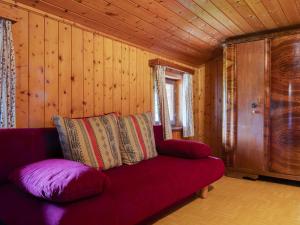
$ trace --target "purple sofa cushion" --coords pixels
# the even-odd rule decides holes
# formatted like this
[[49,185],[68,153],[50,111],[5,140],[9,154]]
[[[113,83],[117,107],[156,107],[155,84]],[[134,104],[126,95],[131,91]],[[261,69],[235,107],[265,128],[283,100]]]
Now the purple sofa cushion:
[[33,163],[19,168],[15,170],[10,174],[9,179],[21,189],[37,197],[56,202],[68,202],[101,193],[103,191],[108,179],[104,173],[77,162],[61,159],[50,159]]
[[171,139],[169,140],[161,141],[158,146],[158,152],[161,154],[180,157],[186,158],[197,159],[204,158],[209,156],[213,153],[212,152],[211,148],[207,145],[203,143],[197,141],[187,140],[179,140]]

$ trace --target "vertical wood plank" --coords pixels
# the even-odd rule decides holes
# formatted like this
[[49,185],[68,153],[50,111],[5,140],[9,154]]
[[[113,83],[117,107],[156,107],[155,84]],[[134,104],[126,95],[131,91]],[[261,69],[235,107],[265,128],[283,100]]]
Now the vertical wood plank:
[[71,57],[72,53],[71,38],[72,40],[71,27],[72,26],[59,22],[59,57],[58,55],[59,63],[58,61],[59,71],[59,115],[65,117],[71,117],[71,99],[72,95],[71,90],[71,81],[72,65],[71,67],[72,62]]
[[130,74],[130,84],[129,82],[130,90],[130,114],[132,114],[136,113],[137,92],[136,72],[136,48],[134,47],[130,47],[130,68],[129,66]]
[[103,54],[104,50],[103,49],[103,36],[97,35],[95,33],[94,38],[94,115],[100,115],[104,113],[104,75],[103,64],[104,66]]
[[144,85],[143,86],[143,100],[144,104],[143,107],[143,111],[146,112],[151,111],[151,98],[152,98],[150,89],[151,87],[151,70],[148,64],[148,62],[150,58],[149,54],[147,51],[143,51],[143,74],[144,72],[143,78],[144,76],[143,81]]
[[[149,74],[149,82],[148,86],[151,86],[147,88],[149,88],[149,104],[147,112],[148,111],[153,111],[154,101],[154,77],[152,73],[152,69],[148,66]],[[149,60],[152,59],[159,58],[163,58],[158,55],[151,53],[149,53]]]
[[122,109],[122,105],[121,101],[122,91],[121,87],[122,83],[122,48],[121,43],[117,41],[113,41],[113,111],[116,112],[121,113]]
[[196,91],[194,101],[196,105],[196,107],[195,107],[197,111],[195,122],[197,123],[197,127],[198,139],[202,141],[205,141],[205,108],[206,110],[205,103],[205,97],[206,99],[205,92],[205,80],[206,76],[205,75],[206,67],[207,66],[203,65],[198,69],[197,77],[195,85]]
[[28,45],[29,42],[28,37],[28,12],[20,9],[16,9],[16,13],[17,13],[20,20],[12,26],[13,30],[13,35],[15,52],[16,64],[16,77],[17,75],[16,82],[16,128],[28,128],[29,112],[28,114],[29,106],[29,101],[28,92],[29,94],[28,85],[28,50],[29,52]]
[[130,59],[129,50],[129,46],[123,43],[122,44],[122,114],[124,115],[128,115],[129,113],[129,84],[130,80],[129,63]]
[[29,13],[29,94],[29,127],[44,127],[45,123],[44,116],[45,111],[44,90],[44,28],[44,17],[33,13]]
[[71,76],[72,84],[72,117],[74,118],[79,117],[83,117],[84,114],[83,109],[83,84],[84,86],[83,77],[83,31],[79,28],[73,26],[72,29],[72,78]]
[[59,109],[58,102],[58,34],[59,36],[58,29],[58,22],[55,20],[49,18],[45,18],[45,127],[53,127],[52,116],[58,114],[58,107]]
[[112,112],[113,108],[113,91],[112,93],[113,85],[113,55],[112,40],[108,38],[104,38],[104,113],[108,113]]
[[137,49],[137,60],[136,64],[137,68],[137,75],[136,73],[137,81],[137,103],[136,107],[137,109],[137,113],[142,113],[143,111],[143,87],[144,89],[143,83],[144,85],[143,80],[146,75],[144,75],[144,70],[143,55],[143,51],[139,49]]
[[83,58],[84,62],[83,61],[84,67],[84,103],[83,101],[84,109],[84,117],[94,116],[94,81],[93,60],[93,33],[86,31],[85,30],[83,34],[84,46],[84,54]]

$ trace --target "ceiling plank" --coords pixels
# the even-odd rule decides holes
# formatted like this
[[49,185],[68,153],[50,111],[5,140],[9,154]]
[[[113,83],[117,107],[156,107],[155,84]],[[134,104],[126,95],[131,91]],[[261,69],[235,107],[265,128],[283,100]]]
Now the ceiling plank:
[[124,40],[130,42],[134,43],[147,49],[152,50],[158,52],[158,51],[164,55],[187,62],[194,64],[195,58],[199,58],[197,57],[185,54],[180,53],[176,50],[171,50],[162,46],[157,47],[152,44],[148,41],[143,40],[139,39],[136,35],[130,35],[124,32],[120,32],[120,30],[115,29],[85,18],[78,14],[75,14],[69,11],[66,12],[65,9],[54,6],[41,1],[37,2],[36,0],[18,0],[18,2],[24,3],[36,8],[70,20],[91,28],[96,30],[100,30],[108,34]]
[[242,29],[244,33],[250,33],[255,31],[255,30],[240,14],[226,1],[215,0],[211,0],[212,3],[222,11],[223,11],[224,14],[233,21]]
[[258,18],[264,25],[267,29],[273,29],[277,27],[277,26],[273,19],[268,12],[263,4],[260,0],[246,0],[246,2],[248,5],[255,13]]
[[103,23],[99,23],[93,20],[90,20],[79,15],[75,13],[69,12],[67,12],[62,8],[51,5],[41,1],[31,0],[20,0],[16,1],[19,2],[41,10],[70,20],[81,24],[96,30],[102,30],[100,31],[111,35],[113,35],[118,38],[122,38],[126,40],[127,41],[133,41],[138,44],[150,48],[152,45],[149,41],[144,39],[140,39],[135,36],[131,34],[107,25]]
[[[200,7],[194,2],[190,0],[183,1],[179,0],[176,3],[176,0],[154,0],[165,7],[170,10],[174,12],[179,16],[184,15],[185,10],[187,9],[189,10],[208,24],[221,33],[226,36],[230,36],[234,35],[234,33],[208,13]],[[177,3],[180,2],[181,4]]]
[[[165,20],[182,28],[188,31],[194,35],[195,36],[202,36],[206,37],[207,41],[211,41],[215,42],[215,39],[219,40],[223,38],[222,34],[213,28],[208,24],[206,23],[202,23],[201,26],[197,26],[189,20],[183,18],[167,8],[157,2],[153,0],[130,0],[132,1],[149,11],[154,15],[152,16],[158,16]],[[190,15],[194,18],[192,19],[197,19],[196,15]]]
[[297,9],[296,1],[294,0],[278,0],[284,12],[288,19],[291,24],[296,24],[300,23],[300,17],[299,13]]
[[[221,23],[229,29],[233,33],[236,35],[243,33],[242,29],[238,26],[236,24],[234,20],[234,22],[230,19],[210,1],[208,0],[192,0],[203,9],[209,13],[209,14],[215,18]],[[179,0],[179,2],[188,2],[188,0]]]
[[[128,6],[125,1],[118,1],[118,4],[115,3],[115,1],[107,0],[99,0],[96,2],[92,0],[82,0],[80,3],[91,8],[95,10],[98,10],[105,14],[109,14],[118,19],[131,25],[143,30],[148,33],[157,37],[157,41],[160,42],[167,38],[166,42],[172,42],[173,44],[180,43],[183,49],[184,45],[187,50],[183,50],[187,52],[189,48],[192,48],[194,52],[193,54],[199,53],[199,47],[205,49],[209,45],[200,39],[197,39],[197,44],[191,41],[189,34],[185,32],[185,38],[178,36],[180,35],[175,35],[167,30],[159,27],[152,24],[150,19],[145,19],[145,12],[140,10],[139,12],[143,13],[144,17],[139,13],[139,17],[132,13],[131,8],[127,9]],[[163,25],[162,21],[159,22]],[[192,42],[193,43],[194,44],[188,44]]]
[[267,10],[274,20],[278,27],[286,26],[290,25],[289,24],[288,20],[283,11],[278,1],[276,0],[261,0],[264,5],[266,10]]
[[[160,29],[164,30],[169,33],[178,36],[178,38],[182,39],[184,42],[192,47],[196,46],[204,49],[209,48],[209,44],[208,46],[201,38],[195,36],[190,32],[185,30],[180,27],[169,22],[157,16],[155,16],[149,11],[132,1],[128,0],[118,1],[120,0],[106,0],[106,3],[107,2],[114,5],[119,8],[124,10],[128,13],[130,13],[155,26]],[[95,8],[99,7],[99,3],[100,4],[99,0],[95,1],[96,0],[84,0],[83,3],[86,1],[90,3],[89,4],[94,6]]]
[[248,5],[244,0],[238,0],[240,1],[232,0],[225,0],[229,3],[234,7],[236,11],[238,11],[240,15],[244,17],[248,22],[255,30],[256,31],[264,30],[265,28],[265,27]]
[[[187,55],[194,56],[198,55],[199,51],[195,50],[180,42],[174,41],[170,34],[163,32],[152,26],[149,31],[149,27],[144,27],[142,28],[138,26],[133,26],[136,25],[136,21],[131,22],[125,21],[117,18],[117,12],[113,11],[109,11],[107,12],[99,10],[96,10],[76,1],[70,0],[65,0],[63,3],[64,10],[68,13],[72,12],[75,13],[75,12],[83,16],[83,17],[97,21],[102,21],[113,26],[118,29],[128,29],[129,32],[133,32],[135,36],[142,38],[146,38],[146,41],[148,41],[154,45],[158,44],[162,47],[169,50]],[[49,4],[53,4],[58,7],[60,7],[62,3],[60,0],[42,0]]]
[[[36,8],[35,12],[39,14],[50,16],[58,20],[61,18],[68,23],[94,32],[99,32],[114,39],[122,40],[127,43],[131,43],[136,46],[192,65],[198,65],[212,58],[221,49],[220,47],[224,40],[231,40],[235,37],[243,38],[250,34],[260,34],[266,31],[272,30],[281,31],[286,28],[300,24],[300,0],[63,0],[0,0],[3,3],[12,7],[23,7],[30,10],[30,6]],[[48,12],[45,15],[42,11]],[[19,4],[20,2],[26,5]]]
[[[195,47],[196,46],[205,49],[207,44],[202,40],[199,36],[195,36],[191,33],[189,31],[185,31],[185,30],[157,16],[153,16],[153,14],[139,5],[129,0],[125,0],[121,1],[117,0],[106,0],[106,1],[119,7],[128,12],[129,12],[153,25],[181,39],[187,44],[191,47]],[[96,6],[98,5],[95,1],[91,0],[87,0],[92,4],[95,4]]]

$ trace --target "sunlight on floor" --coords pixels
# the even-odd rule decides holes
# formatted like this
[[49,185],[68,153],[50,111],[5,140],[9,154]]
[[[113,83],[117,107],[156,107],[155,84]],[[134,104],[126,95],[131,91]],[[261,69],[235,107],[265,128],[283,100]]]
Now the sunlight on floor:
[[158,221],[154,225],[300,225],[300,187],[261,181],[253,181],[224,177],[213,185],[214,189],[209,194],[207,199],[197,199]]

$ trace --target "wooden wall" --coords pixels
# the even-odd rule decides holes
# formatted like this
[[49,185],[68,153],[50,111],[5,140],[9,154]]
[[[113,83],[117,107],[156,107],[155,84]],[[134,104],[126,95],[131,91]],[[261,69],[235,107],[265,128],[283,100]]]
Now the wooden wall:
[[[0,16],[7,16],[18,21],[13,26],[17,71],[17,93],[16,99],[17,127],[21,128],[34,127],[53,127],[51,117],[56,114],[73,117],[89,116],[116,111],[125,114],[148,111],[152,110],[152,87],[153,83],[148,60],[155,58],[162,58],[195,69],[194,82],[195,123],[196,133],[195,138],[211,144],[211,124],[216,118],[213,111],[215,94],[213,84],[216,71],[209,72],[208,68],[214,68],[215,59],[199,68],[191,67],[148,51],[120,40],[109,37],[83,26],[21,4],[15,5],[9,0],[0,0]],[[175,131],[174,138],[181,138],[181,132]]]
[[195,130],[195,138],[209,144],[213,149],[213,154],[217,156],[221,156],[222,150],[222,118],[223,86],[223,59],[221,55],[203,65],[198,69],[194,77],[193,83],[194,87],[194,108]]
[[17,77],[16,109],[17,115],[17,127],[53,127],[51,116],[58,114],[64,116],[77,117],[97,115],[115,111],[124,114],[152,111],[152,89],[153,81],[148,63],[149,59],[161,57],[145,50],[111,38],[106,37],[94,31],[65,20],[29,8],[11,7],[6,4],[0,3],[0,7],[16,17],[18,21],[13,26],[13,31],[16,55]]

